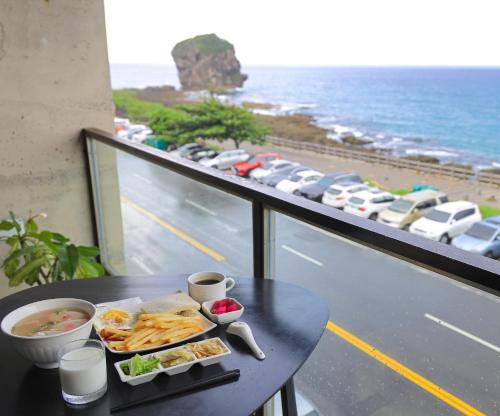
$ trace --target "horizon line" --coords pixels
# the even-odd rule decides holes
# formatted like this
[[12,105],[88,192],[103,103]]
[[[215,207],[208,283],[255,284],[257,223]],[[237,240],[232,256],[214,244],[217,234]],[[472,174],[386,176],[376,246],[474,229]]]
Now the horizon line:
[[[449,69],[453,68],[490,69],[500,69],[500,64],[490,65],[476,65],[454,64],[242,64],[241,68],[250,67],[289,68],[444,68]],[[109,65],[125,65],[148,66],[158,66],[176,68],[175,64],[159,63],[142,63],[120,62],[109,62]]]

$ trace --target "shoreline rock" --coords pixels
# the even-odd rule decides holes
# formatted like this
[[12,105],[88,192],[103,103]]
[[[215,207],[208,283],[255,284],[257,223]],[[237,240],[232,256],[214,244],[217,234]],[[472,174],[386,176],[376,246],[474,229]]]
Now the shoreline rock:
[[234,46],[226,40],[220,38],[215,34],[206,34],[187,39],[177,43],[171,52],[173,58],[177,69],[180,82],[184,90],[200,90],[214,88],[229,88],[242,87],[245,80],[248,78],[246,74],[241,74],[241,67],[240,63],[236,57]]

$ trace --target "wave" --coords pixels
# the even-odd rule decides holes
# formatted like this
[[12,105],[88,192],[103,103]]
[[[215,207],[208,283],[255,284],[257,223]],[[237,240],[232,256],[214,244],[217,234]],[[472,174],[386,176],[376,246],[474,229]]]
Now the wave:
[[459,154],[455,152],[446,150],[435,150],[413,149],[406,149],[405,154],[410,156],[415,155],[422,155],[432,157],[449,159],[450,158],[458,158]]

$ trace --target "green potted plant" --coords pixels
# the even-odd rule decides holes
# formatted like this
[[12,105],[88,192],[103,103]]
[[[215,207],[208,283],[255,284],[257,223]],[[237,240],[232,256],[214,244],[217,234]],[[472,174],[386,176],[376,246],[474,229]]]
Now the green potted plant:
[[9,286],[17,286],[24,282],[29,285],[39,285],[59,281],[81,278],[90,278],[102,276],[105,271],[103,267],[96,259],[99,254],[98,247],[77,246],[71,243],[70,239],[58,233],[46,230],[40,231],[35,219],[46,217],[45,213],[34,216],[30,213],[24,223],[24,227],[19,224],[14,213],[10,212],[10,220],[4,220],[0,222],[0,229],[6,236],[1,238],[10,248],[1,266],[6,276],[9,280]]

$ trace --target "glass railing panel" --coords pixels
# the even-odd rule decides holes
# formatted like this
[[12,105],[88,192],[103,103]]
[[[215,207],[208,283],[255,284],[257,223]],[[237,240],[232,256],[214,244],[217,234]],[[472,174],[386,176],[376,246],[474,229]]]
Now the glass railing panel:
[[358,244],[282,214],[274,213],[274,278],[304,286],[320,295],[330,307],[330,321],[317,348],[295,378],[296,391],[314,405],[318,413],[324,415],[454,415],[461,412],[465,414],[498,414],[500,379],[498,356],[500,349],[500,325],[496,317],[500,314],[500,301],[494,296],[386,254]]
[[231,275],[253,275],[251,203],[247,201],[198,182],[146,161],[98,142],[94,142],[95,146],[94,158],[98,187],[96,202],[98,223],[101,236],[100,243],[108,263],[114,273],[132,275],[189,273],[202,270],[218,271]]

